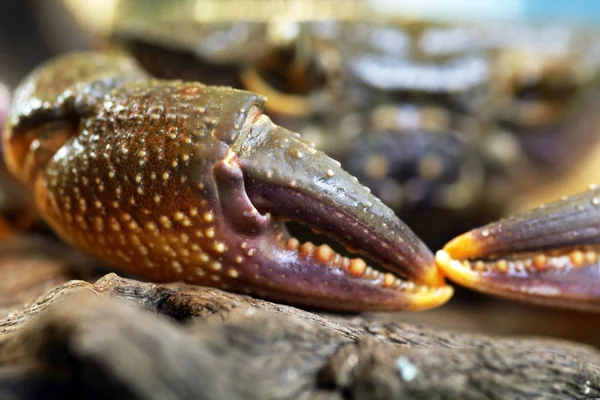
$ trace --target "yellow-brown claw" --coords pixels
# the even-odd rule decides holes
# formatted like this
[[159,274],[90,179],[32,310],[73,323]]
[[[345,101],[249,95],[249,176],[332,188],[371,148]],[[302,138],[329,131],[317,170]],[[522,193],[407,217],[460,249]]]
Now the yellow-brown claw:
[[483,292],[535,303],[600,312],[600,189],[593,188],[588,191],[473,230],[454,239],[435,255],[440,268],[448,278],[462,285]]
[[[441,305],[451,297],[452,289],[446,285],[430,250],[387,207],[341,168],[340,164],[301,140],[300,136],[275,125],[262,113],[264,98],[253,93],[192,82],[153,80],[123,56],[87,53],[61,57],[33,72],[16,91],[4,148],[11,171],[34,190],[37,205],[43,217],[65,240],[112,266],[157,281],[183,280],[295,303],[340,310],[425,309]],[[344,257],[328,246],[299,243],[287,230],[283,219],[298,220],[368,259]],[[380,271],[376,263],[390,272]]]

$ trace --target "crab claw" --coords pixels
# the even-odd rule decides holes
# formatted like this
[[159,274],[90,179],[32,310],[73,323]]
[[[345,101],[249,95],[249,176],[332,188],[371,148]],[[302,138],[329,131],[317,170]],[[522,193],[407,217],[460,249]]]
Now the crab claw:
[[600,311],[600,189],[593,188],[588,191],[473,230],[454,239],[436,254],[436,261],[447,277],[460,284],[479,291],[540,304],[594,311]]
[[[299,304],[342,310],[424,309],[440,305],[449,299],[453,290],[447,286],[430,250],[378,199],[340,168],[340,164],[301,140],[298,135],[275,125],[262,112],[265,99],[254,93],[190,82],[153,80],[120,55],[82,53],[65,56],[49,62],[32,73],[16,92],[4,149],[11,171],[33,190],[40,213],[56,232],[74,246],[118,269],[159,282],[182,280]],[[390,271],[384,274],[361,258],[347,259],[325,245],[302,244],[290,236],[282,219],[294,219],[324,233]],[[409,282],[400,280],[395,274],[408,278]]]
[[[425,309],[443,304],[452,296],[452,289],[444,284],[443,277],[437,268],[432,254],[422,241],[387,207],[366,188],[341,168],[339,163],[300,139],[299,135],[273,124],[268,117],[260,115],[247,134],[232,146],[243,176],[245,191],[249,200],[258,211],[269,213],[268,229],[263,228],[263,234],[256,237],[259,249],[254,259],[268,277],[271,292],[277,291],[279,298],[328,308],[357,310],[376,309]],[[361,258],[350,259],[342,256],[326,245],[316,246],[309,242],[302,244],[290,236],[283,223],[287,219],[295,220],[331,237],[351,251],[361,255],[391,271],[386,273],[370,266]],[[398,275],[411,281],[401,280]]]

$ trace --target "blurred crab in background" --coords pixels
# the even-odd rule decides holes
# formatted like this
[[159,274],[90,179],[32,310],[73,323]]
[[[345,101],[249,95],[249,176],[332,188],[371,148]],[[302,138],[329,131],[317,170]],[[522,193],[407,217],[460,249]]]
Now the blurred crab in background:
[[[154,77],[232,86],[266,96],[265,113],[277,124],[298,133],[337,160],[403,218],[430,246],[436,248],[456,234],[500,217],[518,198],[569,169],[596,140],[597,70],[599,60],[593,33],[577,29],[462,26],[366,16],[363,10],[326,15],[324,20],[283,16],[248,22],[196,21],[184,6],[168,10],[155,1],[150,8],[141,3],[123,3],[104,47],[124,50]],[[530,301],[597,311],[599,293],[597,243],[597,194],[593,192],[461,235],[436,255],[439,268],[451,279],[477,290]],[[425,279],[422,269],[415,276],[432,284],[436,279]]]

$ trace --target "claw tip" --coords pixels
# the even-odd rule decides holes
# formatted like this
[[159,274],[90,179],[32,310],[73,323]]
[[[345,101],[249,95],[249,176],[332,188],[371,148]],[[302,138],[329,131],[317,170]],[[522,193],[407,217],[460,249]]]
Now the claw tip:
[[436,287],[445,287],[445,280],[444,276],[435,263],[433,263],[430,268],[425,271],[422,277],[420,277],[421,282],[429,286]]
[[451,299],[454,293],[454,289],[450,286],[443,286],[432,289],[426,293],[420,294],[415,297],[412,304],[414,310],[420,311],[430,309],[441,306]]
[[446,249],[437,251],[435,257],[438,268],[451,280],[463,285],[472,287],[475,283],[479,281],[479,277],[476,272],[475,272],[468,267],[463,266],[461,262],[453,258],[448,251]]
[[462,259],[475,258],[481,255],[484,249],[481,242],[473,231],[461,235],[453,239],[444,246],[443,250],[453,259]]

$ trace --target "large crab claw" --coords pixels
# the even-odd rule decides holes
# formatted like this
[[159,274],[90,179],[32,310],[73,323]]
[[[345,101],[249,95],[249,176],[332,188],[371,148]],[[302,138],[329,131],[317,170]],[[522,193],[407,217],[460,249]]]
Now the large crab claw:
[[436,254],[436,261],[447,277],[462,285],[483,292],[540,304],[594,311],[600,311],[600,189],[592,188],[587,192],[576,195],[473,230],[454,239]]
[[[231,289],[283,301],[339,310],[427,309],[444,303],[453,295],[436,266],[433,254],[395,215],[355,179],[341,169],[340,164],[300,139],[298,135],[273,124],[262,112],[264,99],[253,93],[191,82],[153,80],[119,55],[77,54],[56,59],[31,74],[16,92],[4,149],[11,171],[34,189],[38,208],[50,225],[67,241],[111,265],[156,281],[180,280]],[[392,272],[382,273],[361,258],[347,259],[325,245],[301,244],[289,235],[282,219],[293,219],[309,225]],[[400,280],[395,274],[408,278],[409,282]]]

